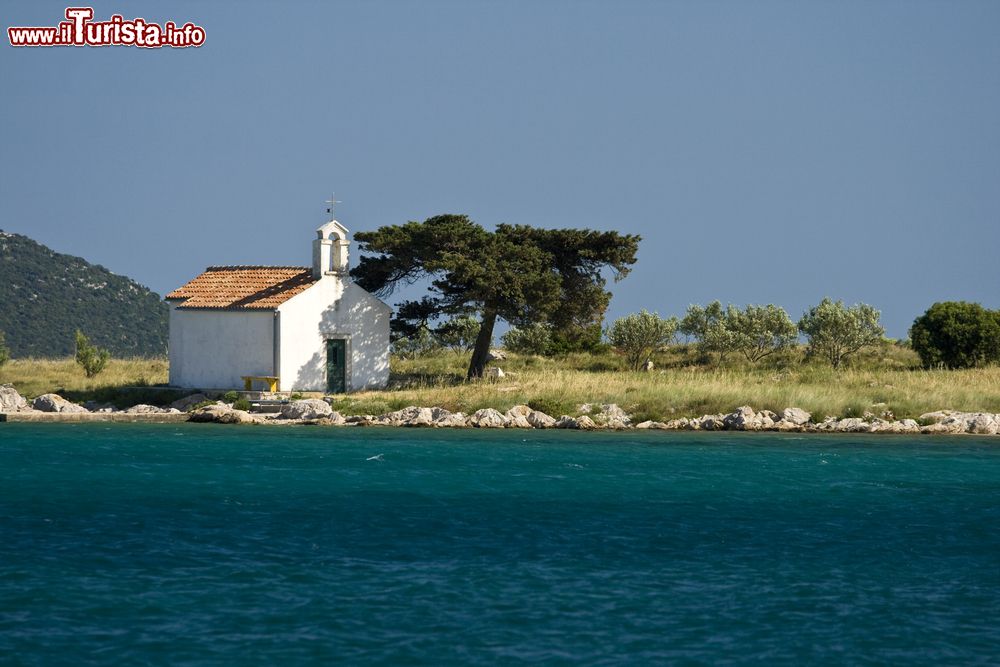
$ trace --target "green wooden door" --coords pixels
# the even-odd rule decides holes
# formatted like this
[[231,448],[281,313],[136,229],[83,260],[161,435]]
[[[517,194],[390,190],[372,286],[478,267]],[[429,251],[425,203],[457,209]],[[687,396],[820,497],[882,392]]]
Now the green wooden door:
[[330,339],[326,341],[326,360],[327,382],[327,391],[331,393],[346,393],[346,341],[343,339]]

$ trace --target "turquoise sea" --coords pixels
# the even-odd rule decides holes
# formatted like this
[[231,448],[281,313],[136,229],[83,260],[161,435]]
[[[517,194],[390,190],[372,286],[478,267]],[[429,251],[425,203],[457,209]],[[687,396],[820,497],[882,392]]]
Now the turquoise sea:
[[25,665],[140,664],[204,665],[386,664],[857,664],[994,665],[1000,663],[1000,438],[663,433],[516,432],[193,425],[0,425],[0,430],[0,663]]

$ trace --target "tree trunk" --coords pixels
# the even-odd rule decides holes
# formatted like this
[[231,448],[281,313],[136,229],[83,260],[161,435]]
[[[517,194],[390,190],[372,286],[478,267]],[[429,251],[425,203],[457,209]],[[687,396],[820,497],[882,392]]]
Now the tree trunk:
[[468,380],[482,377],[488,360],[497,314],[495,310],[488,308],[483,311],[483,317],[473,351],[467,375]]

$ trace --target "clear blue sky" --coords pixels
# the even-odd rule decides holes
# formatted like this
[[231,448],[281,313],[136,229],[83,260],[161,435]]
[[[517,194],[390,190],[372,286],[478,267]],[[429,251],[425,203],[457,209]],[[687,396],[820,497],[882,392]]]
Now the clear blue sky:
[[[501,222],[614,229],[643,235],[637,268],[614,289],[611,317],[643,308],[678,315],[692,302],[778,303],[797,316],[825,295],[879,306],[890,335],[903,336],[914,317],[936,300],[965,299],[1000,308],[1000,2],[606,2],[590,2],[96,3],[96,19],[118,13],[159,23],[192,21],[207,28],[207,42],[199,49],[74,48],[16,49],[0,44],[0,227],[102,264],[165,293],[213,263],[308,264],[313,229],[324,221],[323,202],[334,188],[342,201],[337,217],[354,231],[446,213],[466,213],[487,227]],[[4,2],[2,25],[56,25],[66,3]]]

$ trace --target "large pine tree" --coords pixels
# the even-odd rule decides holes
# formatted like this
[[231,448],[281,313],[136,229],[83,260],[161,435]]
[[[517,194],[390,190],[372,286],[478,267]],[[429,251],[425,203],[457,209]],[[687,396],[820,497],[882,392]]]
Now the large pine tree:
[[640,236],[581,229],[542,229],[519,225],[500,225],[490,232],[463,215],[448,214],[402,225],[385,226],[371,232],[360,232],[354,235],[364,256],[351,273],[359,285],[384,297],[399,286],[430,278],[430,294],[423,299],[398,305],[396,324],[472,312],[480,317],[480,326],[468,371],[468,378],[482,377],[498,318],[518,327],[540,322],[551,322],[557,331],[566,332],[599,324],[610,299],[603,271],[610,268],[616,281],[626,276],[635,260]]

